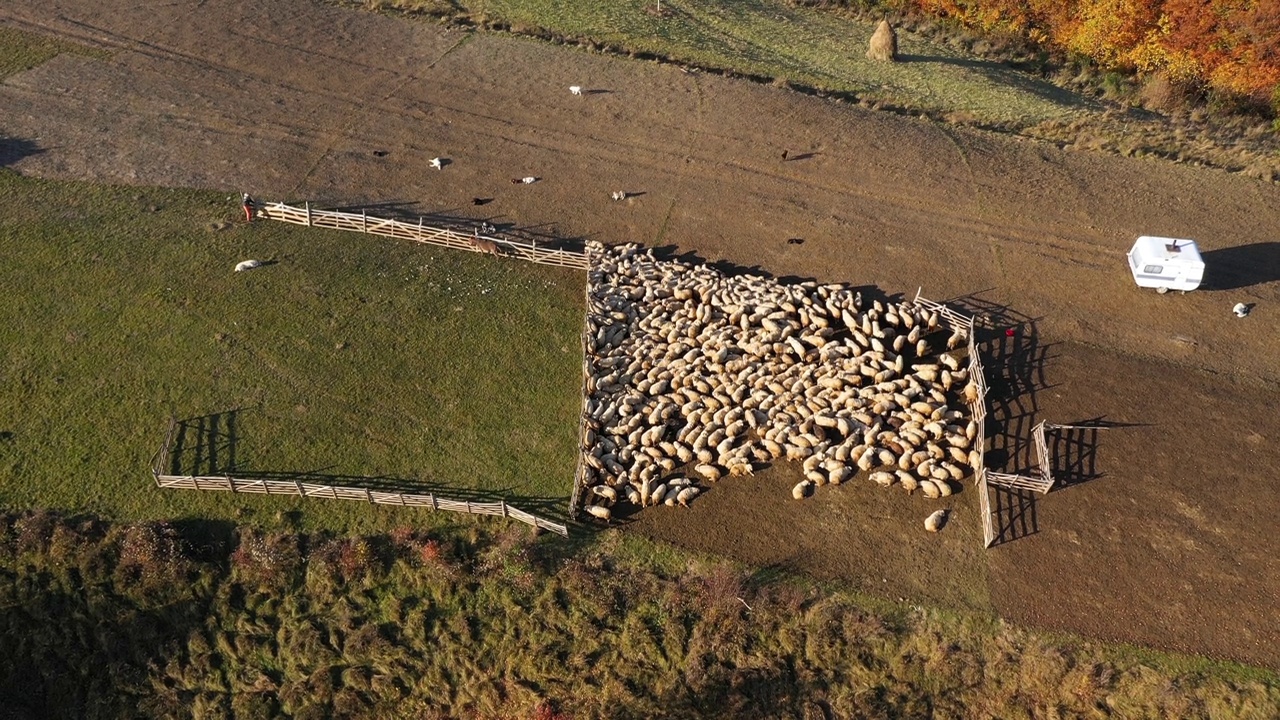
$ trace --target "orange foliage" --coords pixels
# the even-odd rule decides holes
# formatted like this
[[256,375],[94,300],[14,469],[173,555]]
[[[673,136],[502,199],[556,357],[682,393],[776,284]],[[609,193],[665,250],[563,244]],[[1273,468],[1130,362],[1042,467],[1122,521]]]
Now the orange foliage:
[[1086,56],[1105,67],[1163,73],[1176,80],[1205,82],[1211,88],[1265,102],[1275,96],[1280,82],[1280,0],[913,0],[917,8],[928,14],[954,18],[967,25],[987,31],[1013,31],[1036,42]]

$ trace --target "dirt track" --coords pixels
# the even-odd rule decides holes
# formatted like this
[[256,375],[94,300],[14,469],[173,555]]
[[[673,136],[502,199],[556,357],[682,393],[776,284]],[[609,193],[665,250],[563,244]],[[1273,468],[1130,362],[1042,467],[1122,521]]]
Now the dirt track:
[[[997,468],[1024,469],[1030,424],[1102,418],[1125,426],[1097,432],[1093,454],[1061,447],[1074,485],[1025,506],[1012,541],[986,553],[976,551],[974,492],[957,495],[957,532],[922,541],[909,513],[897,530],[874,517],[897,500],[845,497],[772,513],[766,508],[786,479],[766,477],[709,496],[678,523],[658,511],[635,523],[636,530],[760,563],[793,565],[886,593],[970,605],[990,604],[1015,621],[1280,666],[1280,536],[1273,531],[1280,430],[1274,407],[1280,380],[1280,189],[1242,177],[1157,162],[1086,154],[847,107],[777,89],[501,37],[468,35],[294,0],[176,2],[160,7],[109,0],[1,1],[0,22],[116,49],[108,61],[63,55],[0,86],[0,131],[37,149],[8,163],[25,174],[130,183],[248,189],[267,199],[309,199],[323,204],[394,203],[397,210],[469,215],[548,234],[659,245],[770,272],[876,286],[886,293],[969,299],[1017,334],[992,333],[995,416],[1010,433],[991,454]],[[1206,249],[1212,288],[1191,294],[1159,296],[1133,287],[1122,255],[1139,233],[1193,237]],[[1246,321],[1228,311],[1237,300],[1258,305]],[[427,168],[434,155],[453,161],[443,172]],[[623,204],[609,200],[612,189],[638,194]],[[509,181],[527,174],[543,179],[527,187]],[[496,198],[480,209],[470,205],[475,195]],[[574,98],[572,83],[597,91]]]

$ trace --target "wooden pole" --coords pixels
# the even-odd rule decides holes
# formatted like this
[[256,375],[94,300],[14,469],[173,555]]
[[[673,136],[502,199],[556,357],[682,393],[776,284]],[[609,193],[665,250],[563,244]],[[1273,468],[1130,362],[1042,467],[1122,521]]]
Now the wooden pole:
[[367,217],[367,211],[362,208],[362,232],[366,233],[368,232]]
[[305,207],[307,224],[308,228],[313,226],[311,209],[309,201],[305,201]]

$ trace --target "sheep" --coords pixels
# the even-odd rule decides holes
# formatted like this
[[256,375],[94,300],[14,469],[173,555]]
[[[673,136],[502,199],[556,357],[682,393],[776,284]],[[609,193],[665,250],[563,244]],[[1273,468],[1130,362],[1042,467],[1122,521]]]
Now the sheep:
[[792,490],[792,497],[796,500],[803,500],[811,493],[814,486],[810,481],[805,480],[796,484]]
[[430,167],[439,170],[443,168],[444,162],[442,158],[438,157],[433,157],[429,162]]
[[569,90],[573,96],[583,96],[583,91],[581,86],[574,85],[569,87]]
[[245,271],[263,266],[264,265],[263,261],[254,259],[239,262],[234,269],[235,272]]
[[589,505],[586,509],[589,514],[595,517],[606,521],[610,520],[611,514],[611,510],[607,507],[596,505]]
[[929,515],[924,522],[924,526],[927,531],[935,533],[939,531],[946,523],[949,511],[945,509],[939,509]]
[[598,485],[591,488],[596,495],[612,503],[617,501],[617,494],[615,489],[607,485]]
[[626,200],[629,194],[625,191],[611,191],[611,196],[614,201],[619,201]]
[[1251,309],[1251,306],[1241,303],[1237,303],[1232,310],[1236,317],[1241,318],[1246,317],[1249,313]]

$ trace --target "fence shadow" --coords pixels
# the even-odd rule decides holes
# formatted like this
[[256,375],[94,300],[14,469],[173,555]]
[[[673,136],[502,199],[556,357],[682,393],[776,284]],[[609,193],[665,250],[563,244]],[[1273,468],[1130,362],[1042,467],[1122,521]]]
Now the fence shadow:
[[522,494],[511,488],[488,490],[452,485],[435,481],[394,476],[329,473],[325,469],[280,471],[250,469],[239,456],[242,444],[240,435],[244,408],[233,409],[179,420],[164,473],[177,476],[231,476],[246,480],[269,480],[366,489],[378,492],[397,492],[435,495],[462,502],[503,502],[562,524],[567,518],[567,498]]
[[1039,532],[1036,494],[1030,490],[994,485],[989,485],[993,497],[992,512],[995,528],[995,538],[991,546],[993,547],[1029,536]]
[[237,461],[239,416],[244,408],[234,408],[229,410],[178,420],[166,472],[179,475],[224,475],[239,472]]
[[1050,351],[1054,345],[1040,341],[1037,329],[1038,318],[1033,318],[1001,304],[984,299],[977,293],[945,301],[974,317],[975,344],[982,355],[989,390],[988,396],[989,410],[986,430],[990,445],[985,456],[986,466],[994,471],[1012,474],[1035,475],[1038,465],[1032,433],[1040,412],[1038,393],[1052,387],[1045,378],[1045,367],[1053,358]]

